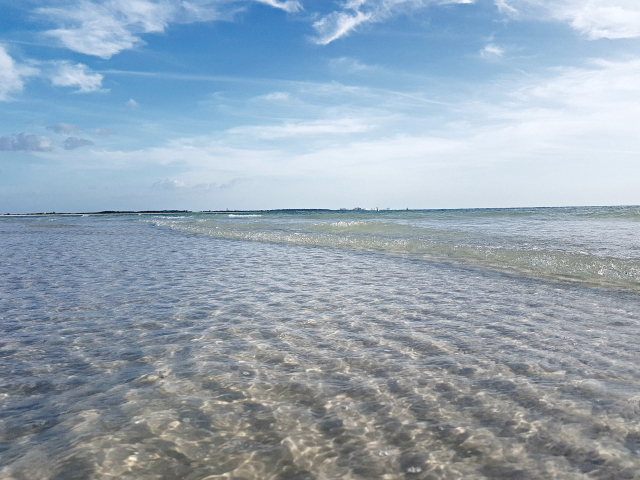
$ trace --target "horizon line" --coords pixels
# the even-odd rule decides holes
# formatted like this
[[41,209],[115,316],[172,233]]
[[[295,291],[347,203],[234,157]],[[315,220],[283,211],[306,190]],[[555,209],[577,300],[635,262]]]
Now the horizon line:
[[548,206],[510,207],[470,207],[448,208],[412,208],[408,207],[399,209],[395,208],[342,208],[335,209],[327,208],[292,208],[270,209],[230,210],[180,210],[176,209],[156,210],[107,210],[92,212],[54,212],[10,213],[0,214],[0,217],[41,216],[81,216],[104,215],[130,215],[134,214],[141,215],[176,214],[216,214],[290,212],[290,213],[299,212],[378,212],[433,211],[489,210],[513,210],[536,209],[559,209],[582,208],[628,208],[635,207],[640,208],[640,204],[631,204],[627,205],[582,205]]

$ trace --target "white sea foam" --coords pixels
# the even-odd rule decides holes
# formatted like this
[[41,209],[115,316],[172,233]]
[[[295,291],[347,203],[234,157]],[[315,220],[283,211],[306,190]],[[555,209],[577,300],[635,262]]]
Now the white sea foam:
[[[339,222],[335,222],[329,223],[330,226],[335,227],[352,227],[358,225],[364,225],[370,222],[356,221],[337,221]],[[324,224],[320,224],[318,225],[322,225]]]

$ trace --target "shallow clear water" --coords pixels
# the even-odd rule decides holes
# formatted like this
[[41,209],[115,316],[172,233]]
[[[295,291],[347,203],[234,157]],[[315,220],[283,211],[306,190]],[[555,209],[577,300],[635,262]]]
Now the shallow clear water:
[[0,218],[0,479],[334,479],[485,479],[640,479],[640,208],[609,208],[302,214],[269,214],[243,218],[229,215],[24,217]]

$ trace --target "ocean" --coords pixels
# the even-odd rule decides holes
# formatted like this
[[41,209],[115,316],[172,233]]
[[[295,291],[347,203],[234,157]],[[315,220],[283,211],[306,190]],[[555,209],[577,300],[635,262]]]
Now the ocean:
[[640,479],[640,207],[578,207],[574,208],[222,213],[155,214],[0,217],[0,480],[132,479],[255,480],[368,479]]

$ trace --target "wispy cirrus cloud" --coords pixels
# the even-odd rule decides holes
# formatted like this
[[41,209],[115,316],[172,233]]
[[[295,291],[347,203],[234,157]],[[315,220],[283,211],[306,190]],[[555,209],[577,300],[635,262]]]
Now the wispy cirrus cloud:
[[[171,23],[186,23],[229,20],[248,3],[259,3],[290,13],[295,13],[303,10],[303,2],[296,0],[108,0],[100,2],[96,0],[64,0],[55,6],[38,8],[35,13],[51,22],[57,27],[46,31],[45,35],[56,39],[61,46],[76,52],[108,59],[121,52],[144,44],[143,36],[147,34],[162,34]],[[540,0],[493,0],[501,12],[515,18],[535,17],[569,23],[576,30],[592,39],[605,38],[635,38],[640,36],[640,3],[634,0]],[[343,0],[335,9],[316,18],[313,24],[316,34],[312,39],[317,44],[326,45],[350,34],[364,24],[382,22],[392,17],[431,7],[458,4],[473,4],[476,0]]]
[[[237,5],[250,2],[246,0],[109,0],[105,1],[87,0],[71,0],[52,7],[43,7],[36,10],[38,15],[57,25],[57,27],[46,31],[45,35],[57,39],[61,46],[73,51],[107,59],[125,50],[132,49],[144,43],[141,35],[163,33],[170,23],[191,23],[230,19],[238,9]],[[264,4],[291,13],[302,10],[301,2],[294,0],[251,0],[252,2]]]
[[318,37],[316,37],[315,42],[321,45],[326,45],[348,34],[361,24],[371,20],[373,16],[372,12],[365,13],[356,9],[349,11],[333,12],[323,17],[312,25],[318,33]]
[[340,9],[323,16],[312,25],[318,34],[313,40],[316,44],[325,45],[349,34],[362,24],[383,21],[395,15],[435,5],[460,4],[472,4],[476,0],[349,0],[342,4]]
[[515,18],[534,17],[546,20],[554,20],[568,23],[572,28],[594,40],[605,38],[611,39],[632,38],[640,38],[640,3],[636,0],[592,0],[588,1],[580,0],[494,0],[500,11]]
[[162,33],[174,14],[173,4],[166,2],[155,3],[145,0],[113,0],[101,3],[85,0],[54,7],[38,8],[37,13],[58,24],[59,28],[48,30],[45,35],[55,38],[65,47],[73,51],[105,58],[109,58],[123,50],[130,49],[142,42],[139,33]]
[[265,4],[270,6],[276,8],[283,10],[289,13],[293,13],[298,11],[302,9],[302,6],[300,2],[293,0],[280,1],[276,0],[253,0],[259,3]]

